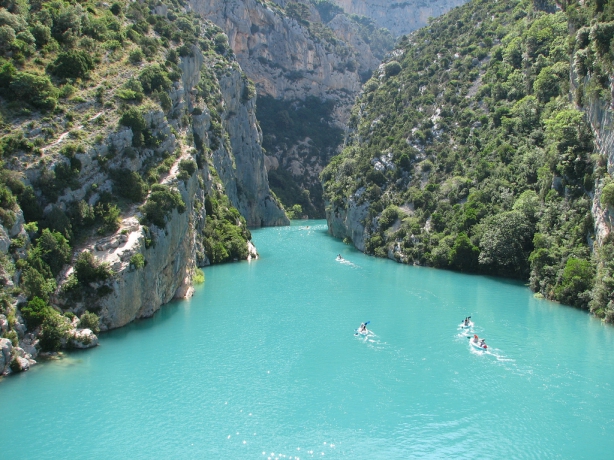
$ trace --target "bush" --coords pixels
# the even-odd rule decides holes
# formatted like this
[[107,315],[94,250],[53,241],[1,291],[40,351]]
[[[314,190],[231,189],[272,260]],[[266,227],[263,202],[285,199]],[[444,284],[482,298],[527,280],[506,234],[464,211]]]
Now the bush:
[[602,191],[601,197],[600,200],[602,205],[609,206],[614,206],[614,183],[610,183],[610,184],[605,185]]
[[178,192],[165,185],[153,185],[151,193],[146,203],[141,209],[143,216],[142,220],[144,224],[152,224],[164,229],[166,223],[166,217],[173,209],[177,209],[179,213],[185,212],[185,204]]
[[398,61],[392,61],[384,65],[384,71],[386,76],[389,77],[397,75],[401,72],[402,68]]
[[139,269],[143,268],[146,264],[146,262],[143,255],[139,253],[135,253],[131,258],[130,261],[130,265],[132,265],[135,269]]
[[130,128],[135,132],[141,132],[146,129],[146,123],[142,113],[138,108],[132,107],[123,113],[119,121],[120,125],[126,126]]
[[48,229],[44,229],[39,239],[38,239],[36,248],[39,252],[42,260],[48,264],[54,276],[58,275],[63,266],[69,262],[71,257],[71,248],[67,239],[60,232],[53,232]]
[[42,331],[40,337],[40,344],[43,351],[53,352],[59,350],[62,346],[63,340],[67,338],[67,333],[70,328],[70,326],[66,318],[63,317],[53,310],[49,310],[52,312],[45,319],[42,324]]
[[95,313],[87,311],[82,314],[79,320],[79,327],[83,329],[89,329],[96,334],[100,333],[99,318]]
[[116,2],[111,5],[110,9],[113,15],[118,16],[122,11],[122,6],[120,3]]
[[46,278],[43,274],[33,267],[28,267],[22,272],[21,285],[29,299],[33,299],[34,297],[38,297],[46,301],[48,301],[50,294],[55,290],[56,286],[55,280],[51,278]]
[[189,176],[193,175],[197,168],[197,167],[196,163],[192,160],[181,160],[179,164],[179,170],[181,171],[185,171]]
[[94,62],[91,55],[84,51],[72,50],[70,51],[60,53],[55,61],[49,69],[52,74],[61,78],[82,78],[86,76],[88,72],[94,68]]
[[48,77],[27,72],[17,72],[12,78],[9,87],[8,97],[12,99],[29,103],[37,108],[50,110],[56,107],[58,94],[57,90],[52,84]]
[[101,224],[101,226],[98,230],[98,234],[107,234],[112,233],[118,230],[120,226],[120,209],[115,204],[109,203],[98,203],[95,208],[95,213],[97,218]]
[[154,64],[144,69],[139,76],[139,80],[141,83],[146,94],[149,94],[155,91],[167,91],[172,87],[172,83],[168,76],[167,72],[158,65]]
[[112,276],[112,272],[108,264],[98,262],[90,252],[84,250],[78,257],[74,269],[75,275],[80,284],[85,285],[93,282],[97,282],[106,280]]
[[51,307],[42,299],[35,296],[25,306],[20,308],[22,316],[26,323],[28,330],[33,330],[42,324],[46,317],[51,314]]
[[145,56],[141,49],[138,48],[130,52],[129,56],[129,60],[132,64],[136,65],[142,62]]
[[47,26],[40,23],[36,23],[30,30],[35,39],[37,48],[41,48],[50,42],[51,38],[51,29]]
[[193,278],[193,283],[196,284],[203,284],[205,280],[205,275],[203,270],[199,268],[197,270],[196,268]]
[[137,172],[126,169],[116,169],[110,171],[110,175],[114,182],[114,191],[117,195],[135,202],[142,202],[146,198],[148,191],[148,185]]

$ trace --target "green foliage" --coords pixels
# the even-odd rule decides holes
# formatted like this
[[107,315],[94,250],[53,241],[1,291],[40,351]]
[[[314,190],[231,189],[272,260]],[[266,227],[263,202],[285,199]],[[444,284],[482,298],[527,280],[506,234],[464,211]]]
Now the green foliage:
[[130,128],[135,132],[141,132],[147,128],[146,123],[141,110],[135,107],[130,107],[127,111],[123,113],[119,121],[120,125],[126,126]]
[[245,220],[240,214],[237,209],[231,206],[227,197],[218,192],[213,195],[209,194],[205,196],[206,223],[203,238],[206,254],[212,264],[220,263],[235,260],[243,260],[247,258],[248,254],[247,241],[251,240],[251,234],[247,228]]
[[[345,213],[351,200],[356,206],[367,205],[368,216],[363,221],[367,235],[365,251],[386,258],[391,251],[399,261],[528,279],[531,288],[550,298],[585,307],[588,303],[595,269],[586,238],[593,232],[590,210],[593,169],[593,138],[583,113],[569,104],[570,45],[567,13],[533,8],[533,2],[497,2],[474,0],[431,22],[428,26],[399,41],[404,53],[387,62],[379,75],[367,82],[350,119],[350,136],[341,155],[332,159],[321,175],[329,213]],[[581,63],[590,77],[596,76],[596,64],[606,66],[607,57],[595,59],[610,45],[609,30],[605,25],[601,31],[602,51],[595,50],[590,33],[578,30],[577,41],[586,51]],[[609,298],[605,293],[607,283],[601,283],[601,298],[592,308],[606,314]],[[411,217],[402,218],[400,227],[393,225],[394,209],[411,209]],[[591,21],[575,16],[581,27]],[[599,22],[610,22],[614,17],[599,17]],[[599,270],[610,273],[605,260]]]
[[178,192],[165,185],[156,184],[152,188],[151,193],[146,203],[140,208],[143,214],[142,223],[147,225],[152,224],[163,229],[166,225],[166,217],[175,209],[180,213],[185,212],[185,203]]
[[26,267],[22,273],[21,280],[21,285],[28,298],[32,299],[35,297],[39,297],[47,302],[51,293],[55,290],[56,286],[55,280],[51,277],[51,273],[46,272],[42,273],[34,267]]
[[195,285],[202,284],[205,282],[205,275],[203,270],[199,268],[198,267],[195,271],[193,278],[193,282]]
[[290,219],[299,219],[303,216],[303,211],[301,205],[297,204],[292,206],[289,210],[286,210],[287,217]]
[[52,309],[51,312],[44,320],[42,324],[42,331],[40,335],[40,344],[43,351],[54,352],[61,349],[63,341],[67,338],[67,334],[70,326],[66,318],[63,317]]
[[397,75],[401,72],[402,68],[399,62],[395,61],[391,61],[387,63],[386,63],[384,67],[384,72],[387,77],[391,77]]
[[140,253],[136,253],[130,258],[130,263],[135,269],[139,269],[143,268],[146,264],[146,262],[144,256]]
[[26,305],[21,307],[20,310],[23,318],[26,322],[28,329],[32,331],[41,325],[46,318],[52,314],[52,308],[42,299],[35,296]]
[[145,200],[149,189],[148,185],[136,171],[132,171],[128,169],[114,169],[110,171],[110,175],[114,183],[114,193],[122,197],[130,200],[134,202],[141,202]]
[[569,258],[566,263],[563,272],[561,282],[555,289],[555,298],[561,302],[579,307],[586,307],[590,298],[590,291],[592,288],[594,276],[594,268],[590,261],[576,258]]
[[78,257],[74,266],[74,271],[77,281],[82,285],[88,285],[89,283],[105,281],[112,276],[112,272],[108,264],[99,262],[89,251],[83,251]]
[[49,70],[51,74],[61,78],[84,78],[94,67],[94,62],[90,54],[84,51],[76,50],[70,50],[59,54],[57,58]]
[[0,81],[9,79],[8,90],[5,94],[9,99],[22,101],[30,104],[36,108],[48,110],[54,109],[57,103],[58,92],[47,76],[26,72],[16,72],[9,77],[4,69],[4,75],[0,77]]
[[167,91],[171,88],[172,82],[168,77],[168,73],[163,68],[156,64],[147,67],[140,73],[139,78],[145,93],[149,94],[155,91]]
[[607,206],[614,206],[614,183],[610,183],[606,185],[605,185],[602,190],[600,200],[602,205]]
[[100,322],[99,318],[96,314],[92,312],[86,311],[81,316],[79,319],[79,327],[83,329],[89,329],[97,335],[100,331]]
[[70,245],[67,239],[59,232],[53,232],[48,229],[43,229],[41,235],[37,241],[35,249],[31,251],[31,253],[42,259],[49,267],[53,275],[57,276],[64,265],[69,262],[72,254]]

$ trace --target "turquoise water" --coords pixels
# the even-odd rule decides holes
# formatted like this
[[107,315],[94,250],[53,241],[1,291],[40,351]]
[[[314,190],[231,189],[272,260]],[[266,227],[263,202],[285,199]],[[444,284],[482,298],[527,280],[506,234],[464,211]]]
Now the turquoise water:
[[[3,419],[1,459],[81,458],[110,459],[166,458],[189,459],[345,458],[368,459],[444,458],[611,458],[614,447],[614,329],[574,309],[534,299],[530,291],[518,283],[400,264],[363,255],[327,235],[324,221],[308,221],[288,227],[253,231],[261,260],[206,268],[206,284],[198,289],[193,299],[168,305],[154,317],[101,336],[101,346],[93,350],[72,353],[60,362],[45,364],[0,383],[0,411]],[[472,350],[457,325],[471,313],[477,334],[486,338],[492,349],[487,353]],[[354,337],[354,328],[367,319],[374,336]],[[348,260],[342,263],[334,259],[339,252]]]

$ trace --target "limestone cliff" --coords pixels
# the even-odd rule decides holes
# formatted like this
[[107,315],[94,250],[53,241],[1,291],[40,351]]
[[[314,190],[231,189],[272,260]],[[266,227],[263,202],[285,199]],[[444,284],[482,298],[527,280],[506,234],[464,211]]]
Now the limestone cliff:
[[467,0],[372,0],[330,0],[342,8],[347,13],[365,16],[375,21],[379,27],[384,27],[391,31],[394,35],[398,36],[409,33],[419,28],[426,26],[430,17],[435,18],[445,13],[451,9],[467,2]]
[[[368,21],[363,24],[351,19],[338,8],[321,10],[319,3],[305,0],[266,2],[255,0],[233,0],[222,2],[211,0],[193,0],[189,3],[192,9],[220,26],[228,35],[229,44],[245,72],[255,83],[259,97],[259,120],[263,127],[267,151],[269,172],[275,175],[275,183],[280,183],[278,168],[282,169],[291,182],[296,182],[301,190],[310,191],[312,200],[307,197],[304,208],[324,210],[318,176],[330,157],[335,153],[342,139],[342,132],[348,120],[350,108],[362,83],[378,65],[382,55],[393,45],[390,35],[375,29]],[[298,129],[280,124],[277,115],[306,107],[313,113],[319,113],[316,124]],[[282,185],[275,189],[288,205],[296,204],[300,189],[290,197]],[[334,132],[327,143],[318,143],[316,138],[319,131]],[[267,98],[282,102],[283,108],[279,111],[277,106]]]

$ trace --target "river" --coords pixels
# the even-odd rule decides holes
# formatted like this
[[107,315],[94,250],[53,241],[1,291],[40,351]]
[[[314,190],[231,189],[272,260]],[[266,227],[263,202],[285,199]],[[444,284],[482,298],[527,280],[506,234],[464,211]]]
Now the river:
[[[188,459],[348,458],[357,459],[460,458],[610,458],[614,449],[614,329],[576,309],[534,298],[530,290],[518,282],[404,265],[364,255],[327,235],[325,221],[302,221],[287,227],[254,230],[253,234],[261,259],[205,268],[206,279],[190,301],[172,302],[151,318],[102,335],[97,349],[69,353],[60,361],[35,366],[31,371],[0,381],[0,409],[4,422],[0,457],[10,459],[76,458],[133,459],[165,458]],[[489,352],[474,351],[458,325],[469,314],[475,323],[474,332],[488,341]],[[354,329],[368,319],[372,336],[354,336]]]

